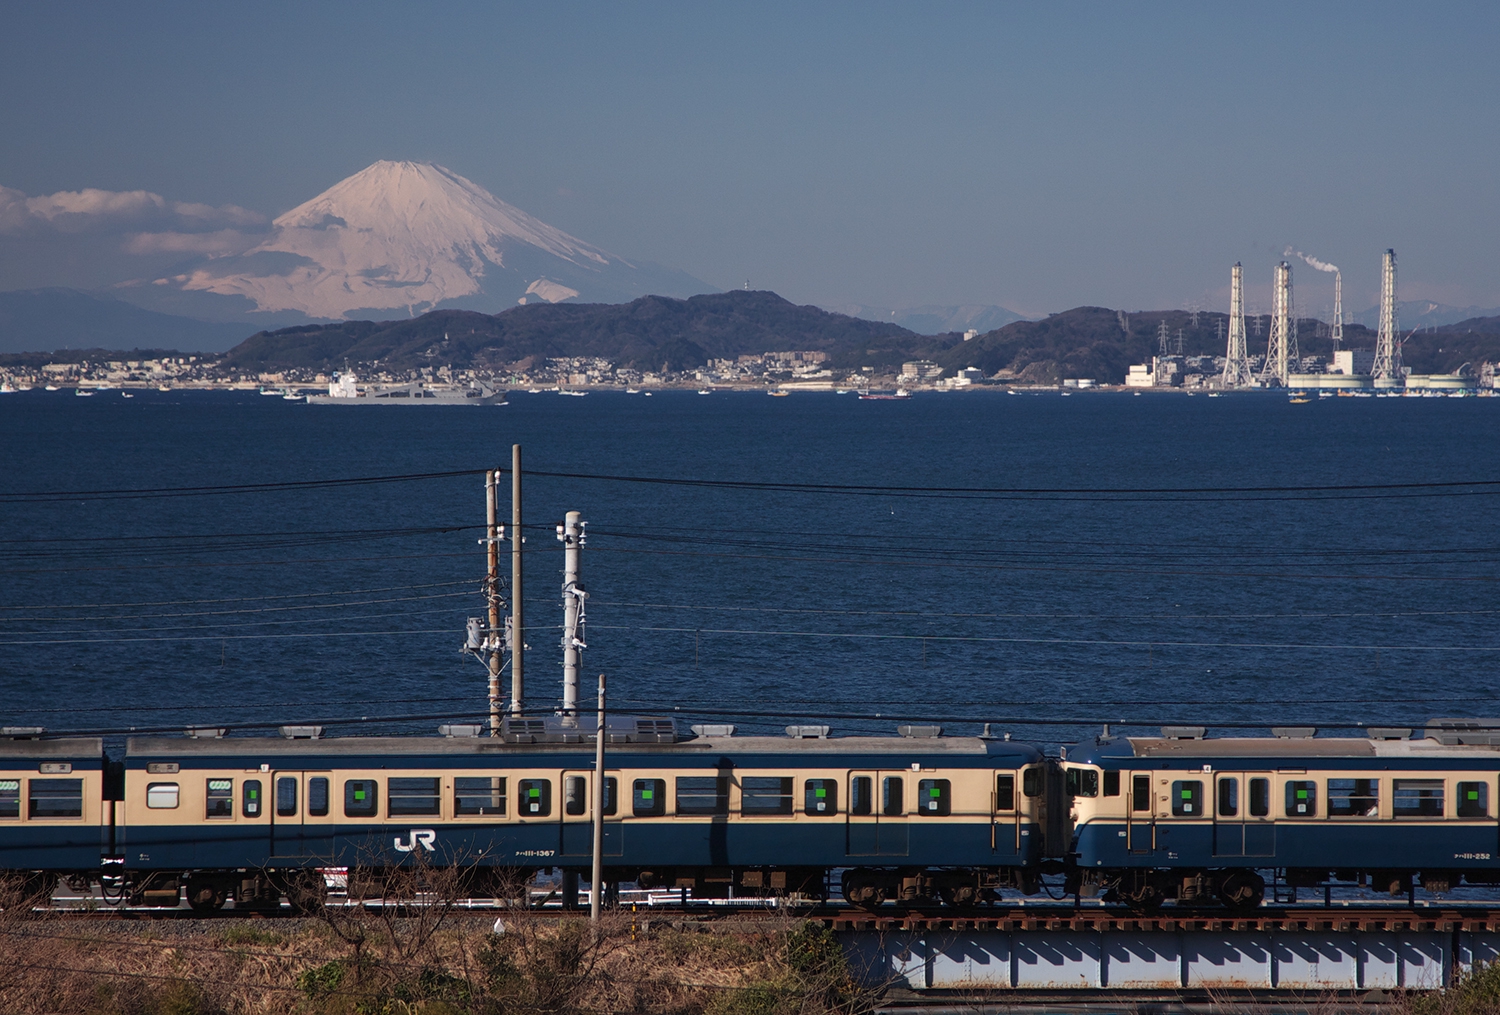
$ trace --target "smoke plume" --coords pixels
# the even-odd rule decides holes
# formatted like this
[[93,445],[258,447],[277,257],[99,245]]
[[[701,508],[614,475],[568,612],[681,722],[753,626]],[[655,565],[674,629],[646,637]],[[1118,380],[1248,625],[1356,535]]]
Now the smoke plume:
[[1338,273],[1339,269],[1334,265],[1320,260],[1315,257],[1293,249],[1289,245],[1282,256],[1287,257],[1295,256],[1303,260],[1314,269],[1324,272]]

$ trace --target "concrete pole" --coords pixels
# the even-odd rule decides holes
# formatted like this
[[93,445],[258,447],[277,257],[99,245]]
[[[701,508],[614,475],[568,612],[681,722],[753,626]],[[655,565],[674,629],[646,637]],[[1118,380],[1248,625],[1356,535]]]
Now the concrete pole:
[[499,469],[486,473],[487,555],[488,640],[490,649],[488,691],[490,736],[499,737],[501,729],[501,690],[500,679],[502,647],[499,636],[500,622],[498,523],[498,486],[501,475]]
[[578,704],[579,670],[581,640],[578,635],[581,600],[579,582],[581,534],[580,512],[569,511],[558,535],[565,547],[565,565],[562,589],[565,615],[561,641],[563,652],[563,688],[562,713],[565,723],[576,724]]
[[512,643],[511,714],[518,715],[522,714],[524,695],[524,656],[525,644],[522,584],[523,564],[521,445],[515,444],[512,450],[512,571],[511,594]]
[[602,846],[606,774],[605,763],[606,721],[606,699],[605,676],[602,672],[598,677],[595,767],[592,808],[593,822],[590,913],[590,921],[597,924],[600,919],[602,897],[604,889],[602,870]]

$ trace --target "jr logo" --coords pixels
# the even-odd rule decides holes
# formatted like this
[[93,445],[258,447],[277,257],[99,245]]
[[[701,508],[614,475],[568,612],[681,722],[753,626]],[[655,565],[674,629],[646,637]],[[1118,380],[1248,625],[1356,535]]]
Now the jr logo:
[[402,837],[398,836],[393,841],[394,849],[399,852],[409,853],[416,850],[419,846],[429,852],[435,852],[434,844],[436,837],[435,829],[412,829],[409,834],[409,841],[403,842]]

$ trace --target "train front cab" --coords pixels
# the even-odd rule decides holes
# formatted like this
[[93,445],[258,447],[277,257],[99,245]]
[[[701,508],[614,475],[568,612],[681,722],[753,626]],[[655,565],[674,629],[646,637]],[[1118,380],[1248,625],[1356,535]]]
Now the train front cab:
[[1446,747],[1429,740],[1383,742],[1353,738],[1316,738],[1177,740],[1161,738],[1096,742],[1070,748],[1065,768],[1072,846],[1080,889],[1111,891],[1126,902],[1149,903],[1171,896],[1187,901],[1214,896],[1230,905],[1258,904],[1265,886],[1257,870],[1279,870],[1292,887],[1347,880],[1399,896],[1417,884],[1441,894],[1461,883],[1500,883],[1500,758],[1492,748]]

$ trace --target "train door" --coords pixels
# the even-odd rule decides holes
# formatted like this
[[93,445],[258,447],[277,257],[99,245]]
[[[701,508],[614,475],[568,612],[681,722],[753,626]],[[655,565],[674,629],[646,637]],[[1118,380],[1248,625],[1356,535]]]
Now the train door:
[[[592,856],[593,842],[593,787],[594,773],[590,770],[574,770],[562,772],[562,806],[560,810],[560,854],[564,857],[586,858]],[[619,857],[623,854],[623,834],[618,797],[619,776],[606,773],[602,855]]]
[[1222,857],[1269,857],[1275,854],[1275,824],[1271,809],[1270,789],[1271,781],[1269,773],[1219,772],[1214,777],[1214,855]]
[[296,771],[277,771],[270,774],[271,792],[270,823],[270,855],[273,860],[299,860],[332,855],[331,826],[318,820],[329,815],[330,801],[329,777],[325,774]]
[[909,851],[909,830],[907,820],[906,786],[910,774],[902,771],[856,771],[850,773],[847,791],[847,854],[851,856],[906,856]]
[[992,810],[992,851],[999,857],[1013,857],[1018,854],[1020,833],[1018,775],[1014,772],[998,772],[996,776]]
[[1127,772],[1130,780],[1130,788],[1127,815],[1127,846],[1130,853],[1147,854],[1155,850],[1155,808],[1151,773]]

